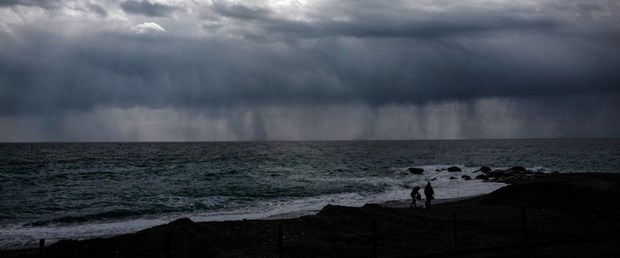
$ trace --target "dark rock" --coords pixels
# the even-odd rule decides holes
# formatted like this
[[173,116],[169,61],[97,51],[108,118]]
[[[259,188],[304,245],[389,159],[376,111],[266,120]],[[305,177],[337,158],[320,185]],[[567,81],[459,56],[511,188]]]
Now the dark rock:
[[490,167],[486,166],[482,166],[479,170],[484,173],[487,173],[492,171]]
[[453,176],[448,179],[452,180],[457,179],[457,178]]
[[455,166],[451,166],[453,167],[450,167],[446,170],[449,172],[460,172],[462,171],[459,167]]
[[413,174],[418,174],[418,175],[423,173],[424,171],[425,170],[421,168],[417,168],[413,167],[412,168],[408,168],[409,172]]
[[510,171],[513,172],[527,172],[527,171],[524,167],[520,166],[515,166],[511,168]]
[[482,174],[478,175],[474,178],[476,179],[487,180],[490,178],[486,175]]
[[494,170],[488,173],[487,174],[488,177],[495,177],[497,178],[506,176],[506,172],[503,170]]
[[169,225],[193,225],[196,223],[191,220],[192,219],[186,218],[182,218],[175,220],[169,223]]
[[465,180],[471,180],[472,178],[470,176],[466,175],[462,175],[461,178],[463,178]]

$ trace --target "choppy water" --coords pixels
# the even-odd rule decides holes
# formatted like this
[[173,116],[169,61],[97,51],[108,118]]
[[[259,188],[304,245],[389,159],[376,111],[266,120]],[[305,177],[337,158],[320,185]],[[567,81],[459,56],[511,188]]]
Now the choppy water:
[[[536,171],[587,172],[618,172],[620,165],[620,140],[598,139],[594,140],[484,140],[438,141],[317,142],[173,143],[64,143],[0,144],[0,249],[30,246],[43,237],[52,241],[64,238],[81,238],[125,233],[164,223],[179,217],[189,217],[197,221],[247,219],[257,219],[286,214],[305,214],[315,211],[328,204],[352,205],[408,198],[409,187],[435,178],[434,185],[438,198],[462,197],[490,192],[502,186],[501,184],[461,180],[460,175],[470,175],[482,165],[502,168],[520,165]],[[456,165],[464,169],[461,173],[434,172],[443,167]],[[426,172],[419,176],[406,173],[406,168],[415,166],[425,168]]]

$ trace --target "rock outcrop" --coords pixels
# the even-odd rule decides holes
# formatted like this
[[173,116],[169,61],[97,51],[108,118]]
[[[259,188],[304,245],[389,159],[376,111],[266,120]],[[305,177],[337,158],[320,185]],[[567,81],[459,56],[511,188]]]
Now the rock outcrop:
[[446,171],[451,172],[460,172],[462,171],[461,168],[460,168],[456,166],[452,166],[446,169],[448,170]]
[[408,168],[408,171],[413,174],[420,175],[418,174],[422,174],[424,173],[424,169],[420,168],[412,167],[413,168]]

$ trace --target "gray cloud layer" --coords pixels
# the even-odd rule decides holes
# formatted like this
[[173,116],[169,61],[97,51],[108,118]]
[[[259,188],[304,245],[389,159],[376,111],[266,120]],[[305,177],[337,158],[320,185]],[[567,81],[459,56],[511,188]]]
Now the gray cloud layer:
[[[51,103],[55,109],[88,109],[99,105],[146,106],[220,106],[269,103],[290,104],[329,104],[361,101],[373,105],[469,99],[484,97],[530,96],[534,97],[576,94],[594,94],[617,93],[620,76],[614,69],[620,62],[613,49],[579,39],[563,41],[527,36],[506,39],[502,46],[484,40],[468,39],[446,43],[442,41],[329,39],[310,46],[249,42],[241,46],[220,40],[198,40],[109,35],[105,38],[89,35],[69,40],[39,32],[28,32],[21,34],[27,42],[3,41],[10,51],[1,52],[0,65],[4,67],[0,81],[4,84],[0,110],[3,114],[38,112],[49,112]],[[120,45],[123,49],[109,48],[113,45]],[[544,49],[546,44],[553,45],[553,49]]]
[[107,11],[101,6],[96,4],[90,3],[88,3],[87,6],[88,9],[94,12],[103,17],[107,17],[108,15]]
[[[139,16],[154,17],[167,33],[137,35],[117,29],[119,20],[90,20],[86,23],[110,29],[102,30],[81,29],[79,34],[57,33],[55,26],[66,25],[60,21],[45,25],[14,23],[0,31],[0,116],[14,122],[12,131],[26,117],[48,116],[56,119],[70,114],[94,112],[101,115],[102,110],[132,110],[136,108],[199,112],[203,110],[236,110],[236,115],[215,112],[233,121],[247,113],[252,125],[235,134],[235,139],[280,139],[284,132],[274,133],[274,127],[255,125],[276,122],[295,123],[295,119],[265,117],[246,111],[274,106],[299,110],[300,117],[322,107],[337,105],[383,110],[388,107],[396,113],[416,107],[439,106],[451,103],[475,103],[489,99],[525,101],[538,108],[533,110],[521,105],[505,104],[514,110],[508,113],[516,119],[542,120],[524,114],[532,112],[550,120],[556,133],[543,134],[551,136],[620,136],[616,129],[618,119],[593,118],[592,114],[620,111],[614,103],[620,100],[620,51],[619,5],[612,1],[542,1],[533,6],[505,3],[491,6],[472,1],[421,2],[418,6],[409,1],[333,1],[328,4],[294,9],[284,12],[267,5],[242,5],[219,1],[206,5],[169,5],[162,2],[124,1],[118,6],[135,22],[126,28],[144,22]],[[467,126],[474,129],[453,129],[461,133],[434,135],[430,132],[399,130],[403,138],[484,138],[483,129]],[[93,2],[86,7],[103,19],[112,19],[117,14],[112,4]],[[568,127],[558,131],[560,120],[589,119],[602,128]],[[342,135],[353,134],[357,136],[340,138],[385,138],[382,129],[351,133],[353,129],[343,129]],[[357,120],[351,123],[359,126],[388,119],[388,112],[369,112],[369,121]],[[482,118],[483,112],[459,112],[450,114],[462,115],[464,120],[489,122]],[[290,139],[330,138],[311,134],[316,129],[295,133]],[[180,9],[191,10],[186,21],[166,18]],[[425,123],[424,116],[443,115],[428,111],[402,123]],[[526,131],[505,135],[536,137],[535,127],[521,127]],[[36,1],[10,1],[15,5],[35,5]],[[565,108],[572,108],[573,118],[562,118]],[[507,107],[496,101],[489,108],[502,109]],[[487,132],[487,136],[495,137],[500,134]]]
[[0,1],[0,9],[1,7],[22,6],[36,6],[44,8],[53,8],[58,7],[58,4],[63,1],[61,0],[4,0]]
[[157,3],[153,3],[145,0],[141,1],[129,0],[121,3],[120,2],[120,6],[125,12],[137,14],[149,16],[164,17],[169,15],[177,9],[172,6]]
[[[269,10],[261,8],[252,8],[241,5],[234,5],[214,4],[213,11],[220,15],[236,19],[252,21],[262,29],[260,33],[267,31],[271,33],[278,32],[297,38],[336,37],[379,38],[386,37],[425,39],[434,39],[470,35],[504,32],[553,31],[562,26],[560,22],[546,15],[540,14],[531,14],[524,16],[523,10],[506,9],[501,13],[485,13],[485,10],[462,10],[463,13],[453,13],[437,14],[419,13],[413,14],[408,10],[399,10],[398,6],[375,4],[377,6],[368,6],[371,1],[344,1],[350,5],[346,13],[347,18],[343,20],[334,19],[325,15],[318,16],[316,21],[298,21],[278,18]],[[366,8],[378,8],[383,13],[367,12]]]

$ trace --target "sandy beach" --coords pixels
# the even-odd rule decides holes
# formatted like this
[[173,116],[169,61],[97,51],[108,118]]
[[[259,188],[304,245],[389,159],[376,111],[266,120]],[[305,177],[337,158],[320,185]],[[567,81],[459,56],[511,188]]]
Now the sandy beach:
[[[44,248],[44,257],[306,257],[404,257],[421,256],[444,257],[448,256],[485,257],[507,256],[511,257],[560,255],[566,257],[607,257],[620,252],[620,246],[615,245],[620,238],[617,233],[620,228],[620,176],[613,174],[588,173],[570,174],[530,174],[507,177],[500,179],[510,185],[489,194],[454,200],[437,200],[431,210],[408,208],[409,200],[401,200],[380,204],[368,204],[362,207],[325,206],[318,214],[287,219],[253,220],[196,223],[188,219],[181,218],[170,223],[134,233],[107,238],[83,240],[64,240]],[[39,249],[0,251],[1,257],[31,257],[39,254]]]

